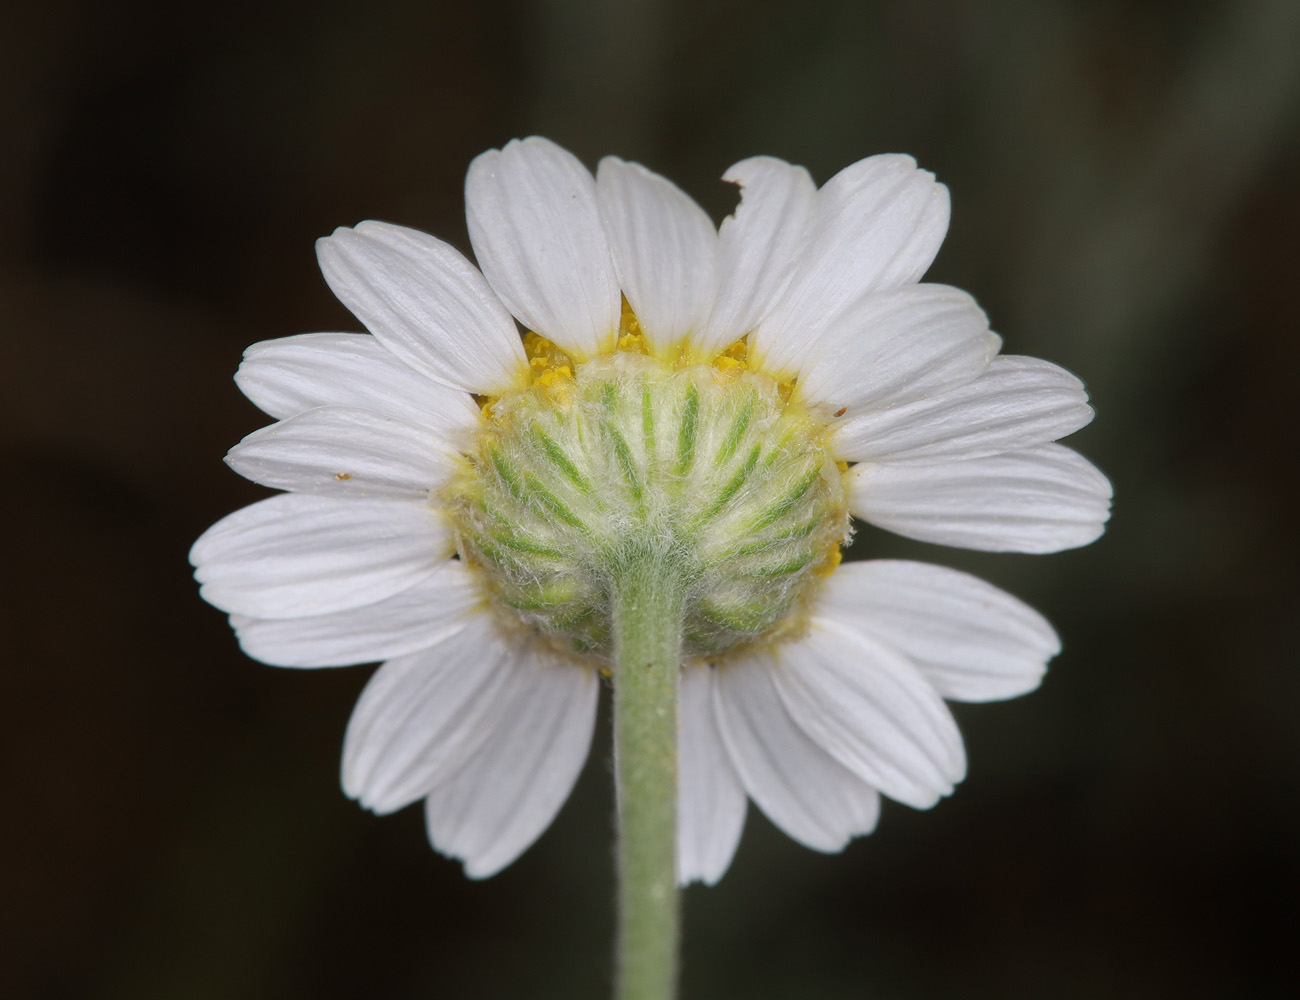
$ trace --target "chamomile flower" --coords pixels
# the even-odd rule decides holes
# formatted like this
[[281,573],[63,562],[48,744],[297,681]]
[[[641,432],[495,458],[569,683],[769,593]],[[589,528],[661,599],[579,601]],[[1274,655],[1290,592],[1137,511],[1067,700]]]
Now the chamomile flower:
[[944,701],[1008,698],[1034,689],[1060,644],[1044,618],[1014,598],[962,572],[909,561],[839,562],[855,518],[915,539],[984,550],[1046,553],[1091,543],[1108,517],[1110,484],[1088,461],[1055,442],[1092,419],[1080,381],[1044,360],[999,355],[1000,340],[970,295],[921,281],[948,228],[948,191],[906,156],[874,156],[849,166],[818,190],[805,170],[765,156],[740,162],[723,176],[741,188],[741,204],[719,229],[679,188],[641,166],[606,157],[595,175],[551,141],[533,137],[478,156],[466,179],[467,217],[477,268],[447,243],[414,230],[368,221],[317,243],[326,282],[370,332],[309,334],[253,345],[236,376],[241,390],[277,422],[250,435],[227,456],[235,471],[284,492],[227,516],[198,539],[191,553],[204,598],[227,613],[247,655],[275,666],[319,667],[384,661],[359,699],[344,741],[343,788],[380,814],[423,800],[431,843],[480,878],[506,867],[549,826],[589,754],[602,671],[609,669],[611,582],[631,554],[668,564],[686,586],[679,702],[678,880],[715,882],[730,865],[750,799],[781,829],[808,847],[832,852],[875,827],[882,795],[920,809],[935,805],[966,773],[962,741]]

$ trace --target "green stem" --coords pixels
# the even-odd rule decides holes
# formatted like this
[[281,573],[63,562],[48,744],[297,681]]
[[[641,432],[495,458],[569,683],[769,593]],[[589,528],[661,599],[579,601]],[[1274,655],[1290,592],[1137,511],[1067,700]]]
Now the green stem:
[[675,996],[678,955],[679,895],[676,884],[677,697],[681,657],[684,583],[680,569],[650,554],[624,565],[614,596],[614,725],[617,803],[620,921],[618,943],[618,1000],[670,1000]]

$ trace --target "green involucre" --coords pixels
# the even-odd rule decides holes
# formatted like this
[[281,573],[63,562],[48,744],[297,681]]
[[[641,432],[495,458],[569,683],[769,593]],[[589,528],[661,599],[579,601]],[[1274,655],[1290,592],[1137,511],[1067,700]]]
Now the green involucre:
[[578,651],[609,657],[612,595],[632,562],[649,558],[672,568],[684,585],[685,655],[713,655],[774,628],[790,613],[807,584],[827,563],[850,529],[839,469],[825,446],[823,422],[783,401],[779,385],[758,372],[723,374],[706,365],[677,368],[636,353],[622,352],[588,361],[569,379],[505,396],[492,406],[464,475],[443,494],[454,516],[462,557],[482,570],[499,605],[552,635],[569,639]]

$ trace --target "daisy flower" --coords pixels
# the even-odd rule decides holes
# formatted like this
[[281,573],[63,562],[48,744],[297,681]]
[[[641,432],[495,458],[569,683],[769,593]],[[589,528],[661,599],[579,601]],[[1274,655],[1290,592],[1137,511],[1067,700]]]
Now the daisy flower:
[[477,267],[447,243],[408,228],[368,221],[317,243],[326,282],[370,333],[316,333],[251,346],[235,380],[275,422],[236,445],[226,461],[244,477],[284,492],[225,517],[196,541],[191,555],[204,598],[229,615],[245,653],[270,665],[310,668],[384,661],[363,691],[346,731],[342,776],[345,792],[379,814],[422,800],[432,845],[483,878],[511,863],[551,824],[588,756],[602,674],[611,669],[613,603],[639,592],[626,567],[651,563],[679,581],[683,663],[678,680],[677,872],[680,883],[718,880],[736,851],[749,799],[798,843],[829,853],[875,828],[882,795],[919,809],[935,805],[966,773],[962,741],[944,700],[987,701],[1033,690],[1060,644],[1046,620],[1015,598],[962,572],[910,561],[839,562],[855,518],[914,539],[982,550],[1048,553],[1093,542],[1109,516],[1110,484],[1086,459],[1056,442],[1092,419],[1081,382],[1045,360],[999,355],[1000,339],[968,293],[921,281],[948,229],[948,190],[904,155],[870,156],[816,187],[806,170],[766,156],[741,161],[725,174],[742,199],[719,229],[681,189],[641,166],[606,157],[594,177],[572,154],[533,137],[478,156],[466,177],[467,219]]

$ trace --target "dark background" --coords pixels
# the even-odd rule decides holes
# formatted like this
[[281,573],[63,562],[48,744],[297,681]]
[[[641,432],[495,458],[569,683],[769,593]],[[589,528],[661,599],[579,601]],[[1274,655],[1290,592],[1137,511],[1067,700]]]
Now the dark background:
[[1050,557],[976,556],[860,531],[852,557],[905,556],[969,568],[1044,610],[1066,642],[1041,692],[1006,704],[956,707],[971,757],[971,778],[931,814],[887,804],[878,832],[830,858],[797,847],[753,810],[736,861],[721,885],[686,895],[685,998],[1265,998],[1291,996],[1300,862],[1296,498],[1300,188],[1300,3],[1276,2],[900,2],[721,0],[178,4],[49,0],[7,5],[0,28],[0,470],[3,474],[3,822],[0,995],[21,998],[594,998],[608,994],[612,917],[610,777],[604,733],[573,798],[538,845],[498,878],[476,884],[425,845],[418,809],[378,820],[342,797],[336,776],[344,724],[369,669],[283,672],[243,659],[221,615],[198,600],[186,548],[211,521],[265,494],[221,465],[224,450],[265,421],[229,381],[245,344],[298,332],[358,328],[319,279],[311,241],[369,216],[416,226],[465,245],[461,184],[470,158],[519,134],[546,133],[593,164],[605,152],[637,159],[675,179],[720,219],[735,201],[718,177],[736,159],[765,152],[807,165],[819,181],[870,152],[909,151],[952,187],[953,230],[930,276],[974,292],[1013,352],[1047,357],[1087,380],[1099,419],[1071,441],[1115,481],[1112,528],[1091,548]]

